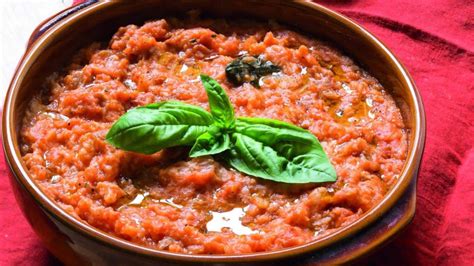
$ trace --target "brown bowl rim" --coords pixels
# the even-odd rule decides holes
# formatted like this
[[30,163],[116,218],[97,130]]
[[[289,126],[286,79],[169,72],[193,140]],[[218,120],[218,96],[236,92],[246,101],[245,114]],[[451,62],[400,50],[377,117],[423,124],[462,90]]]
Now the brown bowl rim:
[[[425,124],[425,116],[421,97],[412,79],[404,67],[389,49],[383,43],[361,26],[346,17],[319,4],[303,0],[293,1],[305,8],[310,8],[330,16],[342,23],[352,31],[363,35],[378,47],[385,55],[387,59],[392,61],[403,78],[405,85],[409,90],[410,96],[413,100],[415,113],[412,134],[414,134],[413,143],[402,171],[399,176],[399,180],[383,199],[374,207],[353,223],[321,238],[302,245],[275,251],[233,255],[198,255],[175,253],[148,248],[125,240],[104,232],[74,218],[45,195],[28,176],[27,171],[23,164],[19,150],[15,148],[15,127],[12,109],[14,100],[17,95],[25,74],[25,69],[29,69],[33,63],[32,59],[38,56],[38,51],[46,43],[55,37],[60,30],[71,25],[76,19],[90,13],[101,12],[114,2],[100,1],[85,8],[59,22],[49,29],[28,48],[18,65],[7,92],[5,100],[2,123],[2,139],[4,146],[5,157],[17,181],[28,191],[44,210],[70,228],[83,235],[107,245],[121,250],[151,257],[167,259],[173,261],[208,262],[216,263],[262,261],[287,257],[318,250],[333,244],[353,235],[372,223],[389,210],[403,194],[412,180],[416,177],[424,146],[426,125]],[[358,257],[369,251],[373,246],[358,253]]]

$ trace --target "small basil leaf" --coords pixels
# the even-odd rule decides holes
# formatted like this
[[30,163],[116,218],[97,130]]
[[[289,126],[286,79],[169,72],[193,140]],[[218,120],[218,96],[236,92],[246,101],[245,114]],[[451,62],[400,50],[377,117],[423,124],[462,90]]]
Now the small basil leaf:
[[263,56],[256,57],[248,55],[244,55],[235,59],[230,63],[226,67],[226,76],[229,81],[235,85],[240,85],[246,82],[250,83],[254,86],[258,88],[259,86],[259,81],[261,77],[277,72],[281,71],[281,67],[274,64],[270,61],[264,60]]
[[115,147],[125,150],[147,154],[151,154],[168,147],[184,145],[192,145],[198,137],[207,131],[209,126],[213,123],[212,116],[206,111],[199,107],[179,102],[171,101],[152,104],[145,106],[131,109],[116,121],[106,136],[106,140]]
[[239,118],[236,122],[236,132],[232,136],[232,142],[233,146],[227,157],[229,164],[238,170],[247,174],[258,177],[279,182],[290,183],[332,182],[336,180],[336,173],[333,167],[316,137],[312,134],[305,130],[281,121],[262,118]]
[[233,126],[235,120],[233,107],[224,89],[220,85],[217,81],[210,77],[202,74],[200,77],[207,94],[211,113],[214,118],[214,120],[222,124],[225,128],[229,128]]
[[199,136],[191,150],[189,154],[190,157],[196,157],[208,155],[213,155],[221,153],[229,149],[230,147],[230,138],[228,134],[223,134],[218,136],[210,134],[211,133],[207,132]]

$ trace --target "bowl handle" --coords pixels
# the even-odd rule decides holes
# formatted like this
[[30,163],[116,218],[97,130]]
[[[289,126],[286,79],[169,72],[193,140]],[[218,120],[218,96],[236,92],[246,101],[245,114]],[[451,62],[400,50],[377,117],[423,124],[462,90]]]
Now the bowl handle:
[[34,30],[30,36],[27,45],[28,50],[34,42],[49,29],[57,23],[67,17],[75,13],[80,10],[98,2],[98,0],[87,0],[77,5],[72,6],[50,17],[39,24]]

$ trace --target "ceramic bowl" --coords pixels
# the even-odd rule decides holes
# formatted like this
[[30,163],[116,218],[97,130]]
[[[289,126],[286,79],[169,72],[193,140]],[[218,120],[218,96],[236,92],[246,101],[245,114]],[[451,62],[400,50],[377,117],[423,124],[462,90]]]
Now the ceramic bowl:
[[[77,265],[98,264],[121,264],[159,265],[192,263],[219,264],[223,263],[262,264],[275,261],[283,265],[298,262],[302,264],[335,264],[351,262],[362,257],[388,241],[409,223],[415,212],[415,182],[424,146],[425,130],[425,120],[421,98],[409,74],[389,49],[365,29],[342,15],[316,4],[307,1],[251,0],[234,1],[194,0],[149,0],[133,1],[88,1],[80,5],[66,10],[48,19],[36,29],[31,38],[27,50],[19,63],[7,93],[4,107],[2,132],[5,156],[11,170],[11,182],[18,202],[25,216],[46,247],[64,263]],[[323,40],[341,50],[374,76],[392,94],[401,110],[409,132],[409,149],[406,163],[396,183],[381,202],[355,222],[331,234],[307,244],[277,251],[237,255],[199,255],[179,254],[155,250],[134,244],[101,231],[75,219],[46,197],[30,178],[21,157],[19,146],[19,129],[27,104],[47,76],[65,66],[77,50],[94,41],[109,40],[119,26],[142,23],[146,20],[181,14],[194,9],[201,10],[204,16],[229,18],[244,17],[267,20],[272,19]]]

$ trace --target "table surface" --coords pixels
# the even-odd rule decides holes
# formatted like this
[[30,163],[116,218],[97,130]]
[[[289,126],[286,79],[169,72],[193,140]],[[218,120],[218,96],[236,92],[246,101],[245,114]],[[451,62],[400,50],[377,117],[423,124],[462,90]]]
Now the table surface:
[[0,33],[0,57],[4,61],[0,66],[0,101],[2,104],[11,78],[17,63],[25,50],[27,41],[31,33],[39,23],[50,16],[71,5],[72,0],[0,0],[0,22],[3,27]]

